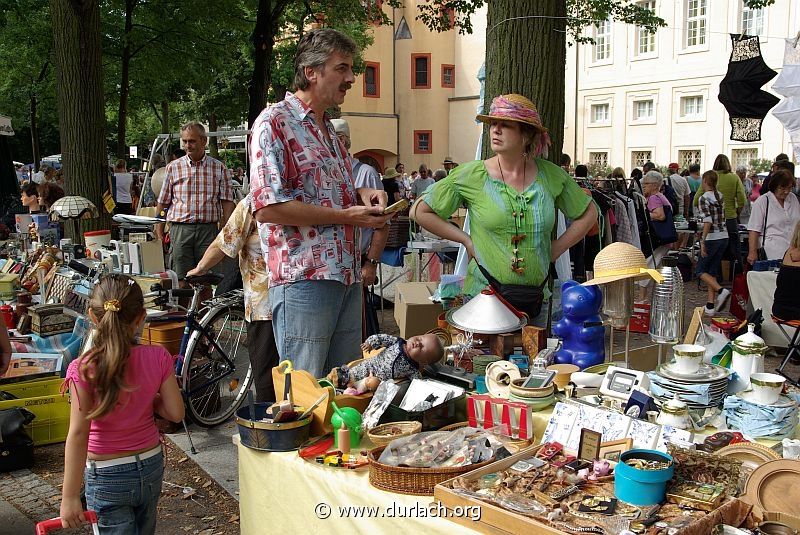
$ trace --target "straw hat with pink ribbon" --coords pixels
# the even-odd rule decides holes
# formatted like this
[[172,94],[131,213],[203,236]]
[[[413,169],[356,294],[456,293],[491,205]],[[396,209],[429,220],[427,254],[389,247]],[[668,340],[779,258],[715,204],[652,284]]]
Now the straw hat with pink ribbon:
[[533,102],[520,94],[507,94],[494,97],[488,114],[480,114],[476,116],[476,120],[486,123],[497,121],[511,121],[526,124],[535,128],[541,135],[534,140],[532,149],[535,157],[540,155],[551,145],[551,140],[547,130],[542,123],[541,118]]

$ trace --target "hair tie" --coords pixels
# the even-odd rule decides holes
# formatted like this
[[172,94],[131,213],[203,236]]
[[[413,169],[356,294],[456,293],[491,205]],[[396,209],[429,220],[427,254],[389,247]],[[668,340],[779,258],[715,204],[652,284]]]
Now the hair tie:
[[112,299],[104,302],[103,306],[105,311],[119,312],[121,308],[121,302],[117,299]]

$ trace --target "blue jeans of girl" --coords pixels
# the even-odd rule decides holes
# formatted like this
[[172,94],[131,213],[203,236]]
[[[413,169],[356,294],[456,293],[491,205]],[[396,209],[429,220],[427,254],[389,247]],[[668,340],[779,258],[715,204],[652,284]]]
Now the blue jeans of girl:
[[157,514],[157,505],[161,492],[164,469],[163,453],[135,462],[97,469],[92,463],[85,470],[87,509],[97,512],[100,533],[104,535],[150,535],[155,533]]

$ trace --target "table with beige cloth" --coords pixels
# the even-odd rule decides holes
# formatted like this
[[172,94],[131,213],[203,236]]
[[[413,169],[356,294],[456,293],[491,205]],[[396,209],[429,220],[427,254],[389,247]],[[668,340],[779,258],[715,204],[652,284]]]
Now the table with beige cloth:
[[[771,316],[777,278],[777,273],[772,270],[767,271],[751,271],[747,273],[747,284],[750,298],[748,308],[748,314],[761,308],[764,320],[761,329],[761,336],[768,345],[774,347],[787,347],[787,341],[777,325],[771,321]],[[793,333],[792,328],[788,328],[789,335]]]
[[[450,535],[477,533],[445,518],[424,518],[408,513],[413,508],[436,507],[433,497],[403,495],[382,491],[370,485],[367,470],[351,470],[327,468],[300,458],[297,452],[273,453],[253,450],[241,445],[237,435],[234,440],[238,447],[239,465],[239,490],[241,531],[242,535],[297,533],[342,534],[446,533]],[[356,518],[351,508],[349,518],[342,518],[339,507],[375,507],[378,516],[394,511],[394,518]],[[533,414],[534,436],[541,440],[554,407]],[[318,506],[331,513],[329,518],[319,519],[315,510]],[[695,437],[711,435],[716,431],[712,426],[695,433]],[[759,440],[761,444],[772,447],[777,441]],[[396,518],[403,512],[405,518]],[[800,438],[800,433],[796,432],[795,438]]]

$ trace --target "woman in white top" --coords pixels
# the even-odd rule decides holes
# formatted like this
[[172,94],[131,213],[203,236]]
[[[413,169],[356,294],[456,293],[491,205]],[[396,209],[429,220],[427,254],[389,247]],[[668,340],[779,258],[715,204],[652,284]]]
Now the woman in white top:
[[748,261],[752,266],[758,258],[757,250],[763,245],[768,259],[781,259],[790,245],[790,240],[794,227],[800,219],[800,202],[792,192],[794,185],[794,179],[788,171],[782,169],[772,175],[769,186],[770,191],[760,196],[752,205],[750,218],[748,223],[749,239],[749,248]]
[[115,186],[114,198],[116,205],[115,214],[132,214],[132,209],[131,185],[133,180],[133,175],[126,170],[126,162],[123,158],[116,161],[114,170]]

